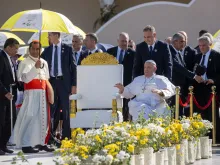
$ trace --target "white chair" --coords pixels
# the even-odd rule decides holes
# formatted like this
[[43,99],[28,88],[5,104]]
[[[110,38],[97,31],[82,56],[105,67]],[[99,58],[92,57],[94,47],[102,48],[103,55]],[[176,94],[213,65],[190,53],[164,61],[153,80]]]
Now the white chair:
[[118,115],[116,119],[112,117],[112,100],[115,99],[117,100],[117,108],[122,110],[123,106],[123,101],[117,92],[119,90],[113,86],[117,83],[123,83],[123,65],[82,65],[77,67],[77,94],[70,96],[70,100],[76,100],[77,106],[77,112],[75,117],[71,118],[70,122],[71,128],[96,128],[105,123],[106,124],[110,123],[112,120],[116,120],[120,122],[124,120],[123,119],[121,112],[117,111]]

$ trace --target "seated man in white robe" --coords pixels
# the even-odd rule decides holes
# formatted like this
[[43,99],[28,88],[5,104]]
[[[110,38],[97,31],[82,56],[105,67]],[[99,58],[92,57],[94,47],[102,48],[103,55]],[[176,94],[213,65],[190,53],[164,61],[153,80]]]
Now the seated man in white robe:
[[[39,59],[39,55],[41,50],[41,45],[39,41],[32,41],[29,46],[30,55],[20,63],[18,70],[18,80],[24,82],[24,99],[20,111],[19,111],[14,130],[14,140],[17,147],[22,147],[22,151],[25,153],[35,153],[41,150],[46,150],[44,151],[51,152],[55,150],[46,146],[49,136],[49,130],[48,130],[50,123],[50,116],[48,108],[48,100],[50,101],[50,98],[47,100],[46,92],[46,88],[49,86],[48,81],[49,75],[48,66],[47,62],[42,59]],[[39,145],[39,150],[37,150],[32,147]]]
[[124,97],[128,99],[133,98],[135,95],[136,97],[128,103],[129,108],[129,112],[132,116],[134,122],[135,121],[137,120],[140,113],[143,113],[145,118],[148,119],[148,115],[154,113],[151,111],[155,110],[156,111],[158,115],[169,115],[171,114],[170,110],[167,109],[167,105],[165,101],[165,99],[169,98],[175,94],[175,86],[165,77],[160,75],[156,75],[155,73],[157,68],[156,64],[153,60],[149,60],[145,62],[144,69],[144,75],[135,78],[130,84],[125,87],[121,84],[119,83],[115,85],[119,90],[119,94]]

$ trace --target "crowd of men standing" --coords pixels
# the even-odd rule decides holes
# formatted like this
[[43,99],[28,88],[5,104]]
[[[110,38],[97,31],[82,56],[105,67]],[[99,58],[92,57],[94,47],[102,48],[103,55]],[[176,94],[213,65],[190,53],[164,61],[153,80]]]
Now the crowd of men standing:
[[[176,32],[172,37],[168,37],[164,42],[157,39],[155,27],[148,25],[143,30],[144,41],[136,45],[133,41],[129,39],[129,35],[124,32],[120,33],[117,40],[119,45],[109,49],[106,52],[112,55],[124,66],[123,85],[126,86],[137,76],[143,75],[145,61],[150,60],[154,60],[157,65],[157,69],[156,74],[166,76],[176,86],[181,86],[181,97],[184,101],[188,94],[188,86],[193,85],[196,99],[201,106],[205,105],[209,99],[212,85],[217,86],[217,96],[220,88],[220,65],[217,64],[220,62],[220,54],[210,48],[213,42],[212,35],[203,30],[199,32],[198,45],[195,49],[187,45],[188,37],[185,31]],[[60,119],[62,118],[63,122],[62,138],[70,138],[71,134],[70,130],[69,105],[69,94],[76,94],[76,66],[81,64],[83,59],[91,54],[103,51],[97,48],[98,38],[95,33],[88,33],[85,39],[79,35],[74,35],[72,41],[72,47],[65,44],[60,41],[60,33],[52,32],[48,34],[50,46],[45,49],[41,56],[47,63],[49,72],[49,81],[54,91],[54,104],[51,105],[51,117],[52,121],[51,132],[55,133]],[[10,57],[15,56],[19,45],[15,39],[10,39],[5,42],[4,49],[0,53],[0,142],[0,155],[13,152],[8,149],[6,145],[11,134],[10,129],[10,100],[13,99],[13,117],[15,125],[16,116],[14,104],[16,100],[16,94],[17,88],[21,86],[16,77],[15,64],[11,61]],[[194,111],[202,114],[202,117],[211,121],[211,111],[210,107],[202,111],[195,106]],[[123,116],[125,121],[131,120],[128,108],[128,100],[124,98]],[[31,43],[29,48],[30,52],[30,56],[36,56],[36,51],[40,51],[42,45],[38,44],[39,48],[35,48],[36,43]],[[34,146],[23,146],[26,153],[34,153],[38,152],[32,148]],[[180,107],[180,115],[189,115],[188,110]],[[217,122],[217,130],[219,126],[219,112],[216,110]],[[41,62],[36,60],[36,68],[41,68]],[[10,84],[16,84],[13,88],[13,95],[10,91]],[[41,146],[41,150],[52,151],[48,148]],[[171,105],[174,105],[174,99],[171,99]],[[85,45],[86,50],[83,50],[82,45]],[[217,141],[219,136],[217,132]]]

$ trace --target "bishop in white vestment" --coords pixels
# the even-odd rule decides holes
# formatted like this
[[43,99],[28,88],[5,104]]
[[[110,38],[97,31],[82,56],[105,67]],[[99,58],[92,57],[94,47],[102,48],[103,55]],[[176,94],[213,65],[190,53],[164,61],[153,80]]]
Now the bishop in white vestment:
[[18,80],[24,82],[24,99],[20,111],[19,111],[14,130],[14,140],[17,147],[22,147],[23,153],[35,153],[39,151],[32,148],[37,145],[45,146],[45,141],[48,134],[49,119],[50,115],[48,113],[48,106],[47,102],[46,89],[49,77],[49,73],[48,66],[46,61],[38,58],[41,45],[37,41],[31,43],[29,49],[30,55],[19,64],[18,73]]
[[145,62],[144,69],[144,75],[136,77],[130,84],[125,87],[124,88],[122,84],[116,84],[115,87],[119,88],[119,93],[124,97],[128,99],[132,98],[135,96],[137,96],[128,103],[129,109],[129,113],[133,116],[133,121],[137,120],[140,113],[143,112],[145,118],[148,119],[148,115],[151,114],[154,109],[156,111],[158,115],[169,115],[171,114],[167,107],[166,101],[164,100],[169,98],[175,94],[175,86],[165,77],[160,75],[156,75],[155,72],[157,68],[156,69],[156,64],[153,60],[149,60]]

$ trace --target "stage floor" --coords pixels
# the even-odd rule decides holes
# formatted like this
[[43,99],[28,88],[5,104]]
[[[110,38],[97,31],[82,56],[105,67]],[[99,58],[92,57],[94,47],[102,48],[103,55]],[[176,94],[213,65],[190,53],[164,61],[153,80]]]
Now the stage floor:
[[[52,161],[56,159],[53,153],[41,152],[40,152],[36,154],[25,154],[25,156],[29,163],[21,163],[21,161],[17,161],[16,165],[39,165],[36,163],[40,162],[43,165],[55,165],[55,163],[56,162]],[[213,157],[209,159],[203,159],[195,162],[194,165],[219,165],[220,159],[220,147],[217,147],[213,148]],[[15,150],[15,153],[9,155],[9,154],[2,156],[0,156],[0,165],[11,165],[13,157],[17,157],[16,156],[19,150]]]

